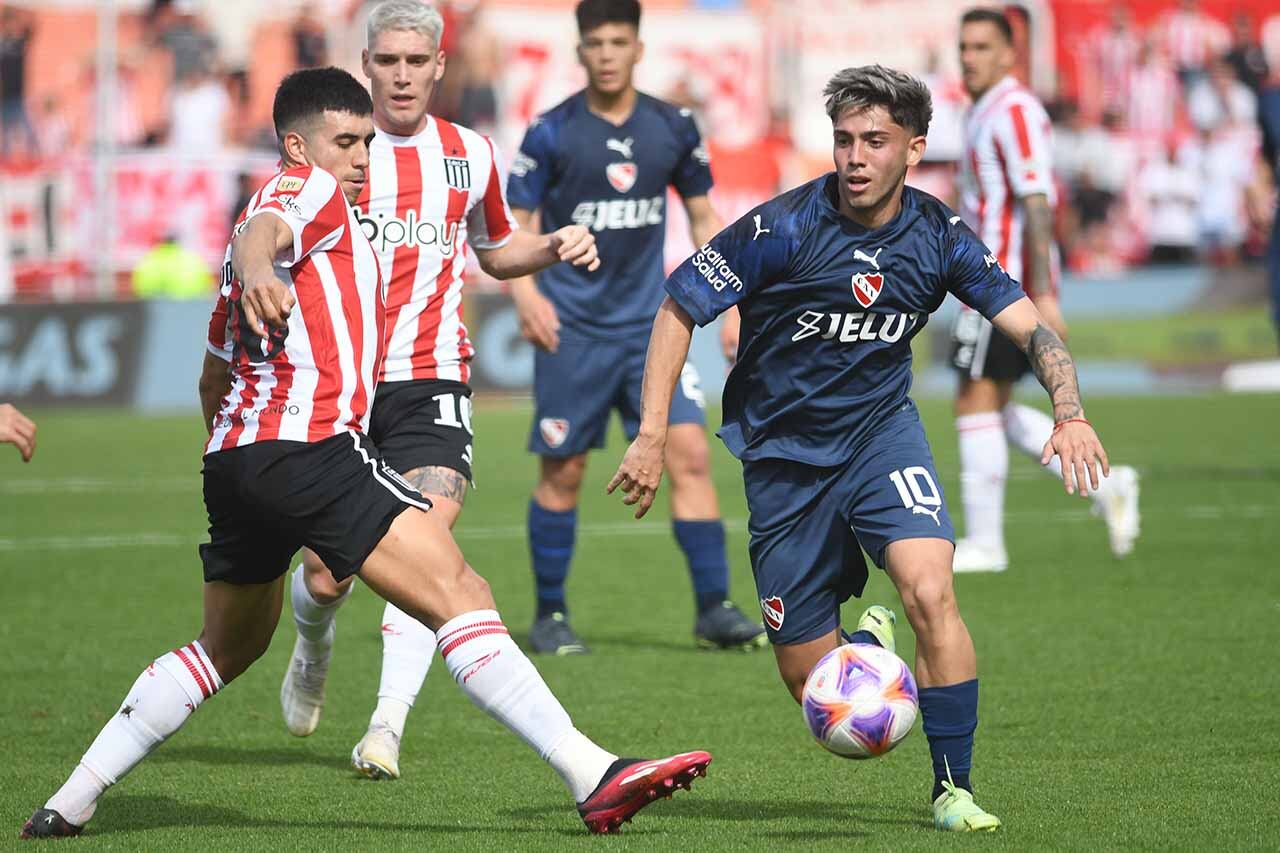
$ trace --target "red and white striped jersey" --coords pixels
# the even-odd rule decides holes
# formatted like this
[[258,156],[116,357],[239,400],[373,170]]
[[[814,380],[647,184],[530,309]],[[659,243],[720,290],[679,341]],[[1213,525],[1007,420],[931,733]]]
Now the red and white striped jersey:
[[1160,23],[1160,31],[1165,51],[1173,65],[1179,69],[1204,69],[1211,59],[1228,50],[1230,43],[1230,35],[1227,27],[1212,17],[1197,11],[1174,10],[1166,15]]
[[371,146],[368,181],[358,201],[360,223],[377,254],[386,284],[386,359],[379,381],[396,381],[439,378],[467,382],[471,373],[468,363],[474,352],[461,316],[461,296],[467,244],[483,250],[503,246],[517,226],[504,195],[497,154],[491,140],[468,129],[431,116],[424,130],[413,137],[394,136],[379,130]]
[[231,361],[232,385],[217,417],[205,452],[209,453],[268,440],[317,441],[348,431],[365,431],[381,359],[385,314],[378,261],[335,177],[317,167],[297,167],[273,176],[251,199],[236,226],[237,235],[252,218],[267,214],[278,216],[293,233],[293,245],[280,253],[275,262],[276,276],[291,284],[296,301],[285,329],[263,338],[250,329],[239,306],[241,283],[232,277],[228,246],[220,296],[210,321],[208,351]]
[[996,257],[1009,276],[1025,284],[1024,241],[1025,211],[1020,199],[1033,194],[1046,194],[1051,207],[1056,203],[1052,167],[1051,122],[1043,107],[1033,94],[1011,77],[1006,77],[982,95],[965,116],[964,137],[965,148],[960,173],[961,212],[966,222]]

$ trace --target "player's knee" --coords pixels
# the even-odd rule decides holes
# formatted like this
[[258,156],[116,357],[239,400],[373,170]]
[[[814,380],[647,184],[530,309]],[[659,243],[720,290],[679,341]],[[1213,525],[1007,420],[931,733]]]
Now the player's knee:
[[917,579],[899,590],[907,616],[920,641],[928,643],[928,638],[936,633],[939,628],[949,620],[956,610],[953,588],[949,578],[942,572],[935,572]]
[[585,475],[586,455],[560,459],[543,458],[540,479],[537,490],[538,502],[548,509],[562,511],[576,507],[578,495]]
[[700,442],[692,441],[669,447],[667,461],[668,473],[674,483],[691,480],[710,478],[710,449],[705,439]]
[[354,580],[354,576],[340,581],[335,580],[332,574],[320,558],[308,548],[303,553],[303,565],[304,577],[307,590],[316,603],[325,606],[335,603],[346,595]]

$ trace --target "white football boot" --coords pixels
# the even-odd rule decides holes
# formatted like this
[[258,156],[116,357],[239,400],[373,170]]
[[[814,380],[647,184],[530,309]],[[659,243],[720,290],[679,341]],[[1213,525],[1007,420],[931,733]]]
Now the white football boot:
[[953,563],[953,573],[986,572],[1002,572],[1007,569],[1008,559],[1006,550],[1001,546],[992,546],[965,538],[956,541]]
[[1108,479],[1108,490],[1094,502],[1093,511],[1104,518],[1108,529],[1111,551],[1115,557],[1124,557],[1131,553],[1140,532],[1139,496],[1140,492],[1139,477],[1136,469],[1130,466],[1114,466]]
[[387,725],[373,724],[352,751],[352,765],[360,773],[373,780],[400,779],[398,764],[400,737]]
[[325,686],[331,654],[332,640],[336,625],[330,624],[328,650],[321,659],[308,659],[302,656],[303,639],[299,637],[295,643],[291,660],[281,687],[280,699],[284,719],[289,732],[296,736],[305,737],[313,733],[319,724],[325,699]]

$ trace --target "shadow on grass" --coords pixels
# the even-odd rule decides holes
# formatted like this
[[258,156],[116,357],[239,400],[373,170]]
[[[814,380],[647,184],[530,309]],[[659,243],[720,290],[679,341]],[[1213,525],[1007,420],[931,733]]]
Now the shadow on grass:
[[228,766],[251,765],[263,767],[286,765],[308,765],[333,769],[350,768],[340,755],[283,748],[244,748],[210,745],[176,745],[170,744],[150,757],[148,763],[183,762]]
[[[672,818],[753,823],[801,819],[812,820],[820,831],[838,832],[842,837],[869,834],[858,830],[859,825],[884,825],[932,828],[932,822],[923,818],[924,811],[911,809],[905,806],[890,813],[862,811],[853,803],[840,808],[825,800],[783,799],[775,798],[752,800],[716,799],[678,796],[668,802],[660,802],[643,812],[644,821]],[[532,806],[503,810],[499,813],[520,819],[532,819],[563,810],[564,804],[547,802]],[[792,837],[792,831],[760,833],[770,837]],[[796,830],[793,837],[804,837],[804,831]]]
[[[300,814],[295,818],[270,818],[251,815],[230,806],[186,800],[180,801],[169,796],[127,795],[110,796],[87,832],[94,837],[167,828],[215,827],[237,830],[247,830],[267,828],[464,835],[469,834],[501,835],[505,833],[578,836],[582,835],[581,827],[553,829],[542,826],[522,826],[464,825],[407,820],[337,819],[328,812],[313,819],[310,815]],[[565,812],[562,803],[559,810]]]

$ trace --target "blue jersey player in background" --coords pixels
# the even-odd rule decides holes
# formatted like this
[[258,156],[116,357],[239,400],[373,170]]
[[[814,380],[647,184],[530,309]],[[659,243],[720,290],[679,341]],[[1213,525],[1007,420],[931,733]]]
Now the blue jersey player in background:
[[[923,725],[934,763],[934,825],[945,830],[995,830],[1001,822],[974,803],[970,773],[978,700],[976,655],[952,591],[954,533],[919,416],[911,398],[911,341],[949,292],[976,309],[1023,349],[1054,404],[1055,430],[1042,455],[1061,457],[1067,491],[1086,495],[1109,466],[1101,444],[1084,415],[1071,356],[1022,291],[954,212],[926,193],[904,187],[907,169],[921,161],[931,110],[929,92],[919,81],[899,72],[872,65],[838,72],[825,89],[833,130],[835,171],[759,206],[708,243],[670,276],[650,341],[645,371],[641,428],[608,488],[621,487],[640,517],[652,503],[661,475],[669,401],[695,325],[704,325],[734,305],[742,318],[738,356],[724,393],[723,441],[742,464],[748,502],[751,563],[781,677],[797,702],[813,665],[842,641],[839,606],[852,595],[860,595],[868,578],[863,549],[888,575],[896,587],[917,640],[915,667]],[[893,612],[876,605],[864,612],[851,639],[894,649]]]
[[[602,266],[592,273],[553,271],[511,282],[523,333],[535,346],[535,415],[528,448],[540,457],[540,475],[528,509],[528,533],[537,593],[537,615],[529,636],[533,651],[563,655],[587,651],[570,626],[564,588],[575,541],[578,499],[589,449],[603,447],[610,413],[616,409],[630,438],[638,429],[644,356],[655,313],[663,298],[663,254],[668,186],[675,186],[687,211],[695,246],[711,238],[722,226],[706,195],[713,184],[707,153],[691,113],[635,90],[631,75],[644,50],[639,38],[640,4],[634,0],[583,0],[577,7],[580,60],[587,73],[589,86],[538,118],[528,130],[512,167],[506,195],[521,226],[528,229],[536,211],[544,232],[575,223],[590,227],[596,238]],[[698,614],[693,628],[697,644],[709,648],[750,648],[767,644],[763,628],[730,603],[725,535],[710,471],[702,394],[693,367],[683,364],[680,384],[671,406],[666,462],[672,483],[671,504],[674,533],[690,568]]]

